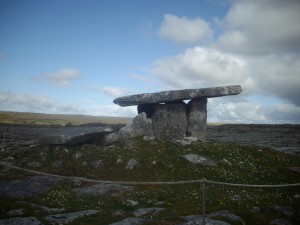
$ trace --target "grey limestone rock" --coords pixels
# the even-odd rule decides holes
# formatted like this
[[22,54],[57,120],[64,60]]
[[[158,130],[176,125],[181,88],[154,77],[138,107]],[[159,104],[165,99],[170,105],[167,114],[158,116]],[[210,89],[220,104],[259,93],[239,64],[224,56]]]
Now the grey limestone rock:
[[230,225],[229,223],[223,221],[215,220],[207,218],[205,218],[205,224],[203,222],[203,216],[201,215],[189,215],[191,216],[187,216],[181,217],[186,220],[186,223],[183,223],[183,225]]
[[134,190],[134,188],[130,186],[121,185],[115,184],[96,184],[98,185],[94,185],[85,187],[75,188],[71,190],[74,192],[79,193],[88,194],[96,196],[100,195],[101,196],[117,196],[125,192]]
[[187,108],[187,136],[197,137],[200,141],[205,139],[207,115],[207,100],[206,98],[202,98],[200,99],[193,99],[188,103]]
[[103,164],[102,160],[97,160],[90,162],[90,166],[91,166],[93,170],[100,170],[104,168],[104,162]]
[[153,208],[144,208],[138,209],[133,212],[134,216],[139,217],[146,217],[153,216],[159,213],[160,212],[165,210],[165,208],[161,208],[155,207]]
[[0,220],[0,225],[43,225],[43,223],[38,220],[34,217],[14,217],[16,218],[12,218]]
[[98,210],[87,210],[83,211],[75,212],[63,214],[50,215],[45,218],[47,220],[52,224],[54,225],[58,224],[57,225],[67,224],[79,218],[86,216],[93,215],[99,212]]
[[275,219],[271,221],[270,225],[291,225],[288,220],[284,219],[285,218],[281,218],[279,219]]
[[139,218],[133,217],[129,218],[127,218],[121,221],[115,223],[109,224],[112,225],[136,225],[149,224],[147,223],[151,222],[151,220]]
[[121,139],[126,139],[135,137],[140,136],[153,136],[152,127],[152,120],[148,118],[147,119],[146,113],[140,113],[131,121],[124,127],[120,129],[118,134]]
[[14,198],[23,197],[33,197],[43,193],[49,190],[51,183],[55,183],[60,179],[56,178],[51,178],[43,176],[30,176],[32,177],[27,177],[23,179],[19,180],[4,181],[0,181],[0,196],[10,197]]
[[127,164],[125,168],[127,170],[132,170],[138,167],[140,164],[138,160],[139,159],[130,159]]
[[187,128],[186,112],[185,105],[181,104],[157,104],[154,109],[154,113],[152,117],[153,130],[155,138],[159,139],[160,140],[173,140],[182,139],[186,137],[186,126]]
[[108,127],[75,127],[71,130],[67,130],[62,133],[63,134],[55,135],[48,135],[39,137],[37,141],[38,144],[47,145],[74,145],[81,144],[94,140],[99,140],[105,137],[103,136],[107,134],[113,132],[113,129]]
[[195,154],[185,154],[187,155],[182,156],[190,162],[194,164],[213,165],[217,164],[214,161],[207,157],[202,156]]
[[233,213],[231,213],[227,210],[220,210],[222,211],[212,212],[210,214],[209,212],[208,217],[212,218],[210,217],[220,217],[227,218],[231,220],[241,222],[242,224],[246,224],[245,223],[242,218]]
[[146,93],[128,96],[121,97],[114,100],[113,102],[121,106],[126,106],[146,104],[160,103],[167,102],[171,102],[181,100],[185,100],[199,98],[222,97],[220,96],[234,95],[238,94],[242,92],[241,86],[237,85],[231,85],[233,86],[214,87],[210,88],[194,89],[188,89],[180,90],[166,91],[154,93]]

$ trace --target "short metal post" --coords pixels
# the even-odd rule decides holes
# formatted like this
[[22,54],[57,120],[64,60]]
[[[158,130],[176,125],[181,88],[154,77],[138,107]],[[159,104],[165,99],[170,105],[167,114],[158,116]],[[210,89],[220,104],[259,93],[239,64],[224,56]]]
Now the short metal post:
[[202,181],[202,205],[203,211],[202,209],[203,213],[202,211],[203,217],[203,225],[207,224],[206,223],[205,216],[206,218],[205,213],[205,178],[203,178]]

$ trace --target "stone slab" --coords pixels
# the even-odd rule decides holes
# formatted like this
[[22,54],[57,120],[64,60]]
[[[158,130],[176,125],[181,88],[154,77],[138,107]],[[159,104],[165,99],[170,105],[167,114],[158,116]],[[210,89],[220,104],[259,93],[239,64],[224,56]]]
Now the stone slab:
[[242,89],[240,85],[230,85],[232,86],[213,87],[209,88],[195,89],[190,89],[176,90],[166,91],[154,93],[146,93],[134,95],[127,96],[116,98],[113,102],[121,106],[128,106],[144,104],[151,104],[169,102],[201,98],[206,98],[219,97],[231,95],[236,95],[241,93]]

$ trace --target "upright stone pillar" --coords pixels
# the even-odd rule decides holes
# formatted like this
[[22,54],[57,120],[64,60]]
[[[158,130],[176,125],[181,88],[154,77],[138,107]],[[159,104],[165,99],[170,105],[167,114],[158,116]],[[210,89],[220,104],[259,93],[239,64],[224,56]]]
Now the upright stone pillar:
[[205,139],[206,128],[207,120],[207,99],[205,98],[201,98],[199,99],[193,99],[188,103],[187,108],[187,136],[197,137],[198,139],[203,140]]
[[162,140],[176,140],[181,139],[186,137],[186,129],[187,125],[186,114],[186,105],[180,103],[178,104],[159,104],[155,105],[154,110],[153,116],[151,117],[152,121],[153,131],[155,138]]

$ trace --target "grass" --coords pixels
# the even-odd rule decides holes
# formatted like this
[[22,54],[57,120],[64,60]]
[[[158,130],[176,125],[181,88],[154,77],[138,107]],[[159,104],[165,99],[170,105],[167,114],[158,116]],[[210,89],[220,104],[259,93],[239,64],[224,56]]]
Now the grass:
[[[232,183],[253,184],[271,184],[300,183],[300,174],[289,169],[289,167],[300,167],[300,157],[281,153],[271,149],[252,146],[248,147],[238,145],[213,142],[197,142],[189,146],[183,146],[171,142],[157,141],[145,141],[140,138],[136,138],[130,143],[119,143],[113,147],[107,147],[92,145],[68,147],[50,147],[36,146],[27,151],[14,156],[14,163],[18,166],[41,171],[69,176],[78,176],[96,179],[120,181],[175,181],[199,179],[203,177],[210,180]],[[74,187],[78,187],[76,183],[67,180],[60,183],[41,196],[24,200],[50,207],[65,208],[67,212],[71,212],[90,209],[96,209],[100,211],[96,215],[76,220],[71,224],[109,224],[133,216],[132,212],[137,209],[147,207],[163,207],[167,209],[153,217],[165,221],[165,225],[171,222],[182,222],[181,216],[202,214],[202,195],[200,184],[150,186],[136,186],[134,191],[128,192],[116,197],[110,196],[92,196],[84,194],[76,194],[70,190]],[[207,184],[205,188],[206,196],[206,213],[225,209],[240,216],[248,224],[269,224],[272,219],[279,218],[286,218],[293,224],[298,224],[300,216],[300,201],[293,196],[300,194],[299,187],[267,189],[257,188],[230,187],[222,185]],[[184,159],[183,155],[192,153],[208,157],[216,162],[217,166],[206,166],[199,164],[193,164]],[[0,197],[0,208],[1,218],[7,218],[6,212],[18,206],[17,199],[4,198]],[[274,205],[290,206],[295,214],[290,218],[275,210]],[[0,177],[1,180],[9,180],[28,175],[19,171],[11,170],[4,175]],[[35,216],[43,222],[49,224],[44,219],[44,214],[27,206],[26,215]],[[124,170],[129,159],[138,159],[141,165],[137,168],[132,170]],[[88,163],[94,160],[101,160],[104,164],[104,168],[96,172]],[[54,168],[50,165],[57,159],[63,160],[62,168]],[[28,166],[28,162],[42,162],[42,167],[36,168]],[[122,210],[124,215],[120,217],[112,215],[118,210]],[[78,159],[74,159],[74,153],[81,151],[82,157]],[[260,208],[258,213],[251,212],[254,206]],[[129,200],[138,201],[138,206],[131,205]],[[235,221],[227,221],[233,224],[242,224]],[[2,152],[2,158],[7,157],[6,153]],[[87,183],[81,183],[81,185],[92,185]]]
[[0,111],[0,123],[5,124],[18,124],[41,125],[60,125],[62,126],[75,125],[93,123],[117,124],[125,124],[129,122],[130,118],[122,117],[105,117],[97,116],[77,115],[55,114],[28,113],[22,112],[8,112]]

